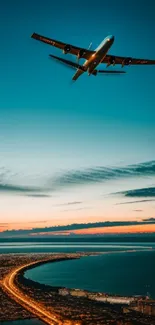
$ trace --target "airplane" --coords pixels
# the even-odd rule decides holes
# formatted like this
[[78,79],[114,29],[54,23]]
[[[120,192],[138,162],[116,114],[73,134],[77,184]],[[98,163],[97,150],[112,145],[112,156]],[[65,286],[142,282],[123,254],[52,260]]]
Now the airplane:
[[[107,54],[109,50],[113,44],[115,39],[113,35],[107,36],[95,50],[91,50],[91,43],[88,49],[83,48],[79,47],[59,41],[40,35],[34,32],[31,36],[32,38],[53,46],[62,50],[64,54],[69,53],[77,57],[77,62],[73,62],[56,56],[51,54],[48,56],[77,70],[72,79],[73,81],[77,80],[83,73],[87,72],[89,76],[92,75],[96,76],[98,73],[119,74],[125,73],[125,71],[109,70],[98,70],[96,69],[99,64],[104,63],[106,64],[106,67],[113,65],[121,64],[122,68],[125,66],[134,65],[155,65],[155,60],[143,59],[138,59],[130,57],[124,57]],[[85,59],[84,64],[80,65],[79,63],[80,59]]]

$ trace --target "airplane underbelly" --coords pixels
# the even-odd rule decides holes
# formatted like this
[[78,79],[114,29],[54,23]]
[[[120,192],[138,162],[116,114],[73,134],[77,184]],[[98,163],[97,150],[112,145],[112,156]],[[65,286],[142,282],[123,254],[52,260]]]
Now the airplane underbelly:
[[86,61],[84,65],[86,69],[87,70],[89,75],[95,70],[98,65],[102,62],[106,55],[109,49],[109,44],[105,43],[103,47],[102,47],[94,54],[92,56],[89,60]]
[[101,49],[94,58],[95,59],[91,62],[90,63],[88,67],[88,72],[91,74],[100,63],[102,62],[106,55],[108,51],[108,49]]
[[93,63],[92,61],[88,68],[89,73],[92,73],[95,69],[102,61],[104,58],[106,54],[104,56],[100,56],[94,59]]

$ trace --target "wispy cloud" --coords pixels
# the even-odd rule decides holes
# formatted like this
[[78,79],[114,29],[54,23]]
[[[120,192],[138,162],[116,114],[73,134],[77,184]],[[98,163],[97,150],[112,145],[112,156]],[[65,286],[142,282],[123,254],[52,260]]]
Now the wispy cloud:
[[155,187],[146,187],[148,188],[144,188],[138,189],[130,190],[122,192],[122,195],[123,193],[125,197],[133,197],[131,198],[137,197],[135,198],[140,197],[155,197]]
[[12,172],[4,167],[0,167],[0,193],[8,193],[17,194],[34,197],[47,197],[48,195],[48,194],[40,193],[45,191],[44,190],[42,187],[38,188],[39,187],[28,186],[16,184],[12,181],[16,179],[17,174]]
[[[29,222],[25,221],[15,222],[11,222],[11,225],[18,225],[16,224],[20,225],[18,224],[22,225],[20,224],[25,224],[25,223],[29,225],[30,224],[42,224],[43,222],[43,224],[48,222],[51,220],[37,220],[33,221],[27,221]],[[2,226],[5,227],[10,225],[10,223],[9,222],[5,223],[7,222],[1,222],[0,225],[1,228]]]
[[70,202],[57,204],[53,205],[56,207],[67,206],[78,205],[84,203],[81,201],[72,201],[74,202]]
[[56,177],[52,179],[51,179],[49,183],[53,185],[55,187],[68,187],[66,186],[85,184],[97,183],[110,180],[121,178],[144,176],[155,176],[155,161],[149,161],[151,162],[147,162],[134,165],[130,165],[125,167],[101,167],[103,166],[79,170],[73,170],[63,173],[63,172]]
[[52,195],[45,194],[41,194],[43,193],[37,194],[38,193],[35,194],[31,193],[33,194],[29,194],[25,195],[28,197],[35,198],[50,198],[51,196]]
[[[77,211],[90,209],[87,207],[83,207],[79,208],[74,208],[62,210],[65,212],[72,211]],[[92,209],[92,208],[91,207],[91,209]]]
[[[114,193],[116,194],[120,194],[124,196],[124,197],[128,197],[133,199],[136,198],[144,198],[142,199],[132,201],[128,201],[116,203],[115,205],[126,205],[140,203],[154,202],[155,200],[155,199],[151,199],[155,197],[155,187],[146,187],[148,188],[143,188],[139,189],[129,190],[121,192]],[[136,211],[135,209],[134,211]]]
[[155,199],[145,199],[141,200],[129,201],[116,203],[115,205],[123,205],[134,204],[139,203],[154,202],[155,200]]
[[14,192],[18,193],[16,192],[21,193],[31,193],[39,191],[39,189],[31,187],[23,186],[14,185],[4,184],[0,184],[0,192]]
[[[39,188],[31,185],[26,186],[22,184],[22,185],[17,183],[16,179],[19,174],[15,173],[14,173],[8,169],[2,166],[0,168],[0,193],[7,193],[18,194],[27,196],[40,197],[46,196],[46,198],[48,194],[44,193],[45,191],[45,190],[41,185]],[[47,193],[47,188],[46,191]]]
[[4,183],[2,182],[6,183],[4,182],[8,183],[10,179],[11,179],[17,175],[17,173],[14,173],[10,171],[10,170],[3,166],[0,166],[0,183]]

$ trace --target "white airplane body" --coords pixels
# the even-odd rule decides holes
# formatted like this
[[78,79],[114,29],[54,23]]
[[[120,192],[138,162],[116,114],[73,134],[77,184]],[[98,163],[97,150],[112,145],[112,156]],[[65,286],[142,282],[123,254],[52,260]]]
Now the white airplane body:
[[[102,70],[98,70],[96,69],[100,63],[105,63],[108,68],[111,65],[115,65],[120,64],[122,67],[130,65],[155,65],[155,60],[145,59],[136,59],[136,58],[116,56],[108,54],[109,50],[114,42],[114,36],[107,36],[98,47],[94,50],[86,49],[69,44],[49,38],[40,35],[35,33],[30,36],[33,38],[40,41],[53,46],[62,50],[64,54],[69,53],[76,56],[78,61],[74,62],[65,59],[51,54],[49,56],[54,59],[58,60],[58,61],[71,67],[77,70],[72,79],[72,80],[76,80],[85,72],[87,72],[89,76],[92,75],[96,76],[98,73],[109,74],[118,74],[125,73],[125,71],[110,70],[106,69]],[[81,58],[86,59],[83,65],[79,65],[79,61]]]

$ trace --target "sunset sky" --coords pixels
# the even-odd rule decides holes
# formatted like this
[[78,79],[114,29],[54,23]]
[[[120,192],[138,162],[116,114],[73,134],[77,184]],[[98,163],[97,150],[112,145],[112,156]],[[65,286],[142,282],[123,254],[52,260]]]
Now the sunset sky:
[[[58,2],[47,0],[33,1],[7,0],[1,4],[0,17],[1,44],[0,59],[0,169],[0,230],[43,228],[58,225],[65,225],[75,223],[85,223],[125,221],[140,221],[155,217],[155,66],[126,67],[127,75],[117,76],[90,76],[84,75],[74,84],[70,83],[75,72],[49,59],[49,54],[63,55],[60,50],[33,40],[30,36],[34,32],[82,47],[88,48],[91,41],[95,49],[108,34],[115,35],[115,41],[110,51],[111,54],[150,59],[155,59],[155,23],[154,19],[155,5],[154,0],[129,2],[111,0],[110,4],[101,0],[80,2],[68,0]],[[151,225],[111,227],[109,232],[155,232],[155,221]],[[96,229],[87,229],[75,232],[96,233]],[[97,230],[101,233],[108,232],[109,228],[105,227]],[[68,54],[67,59],[76,60]]]

